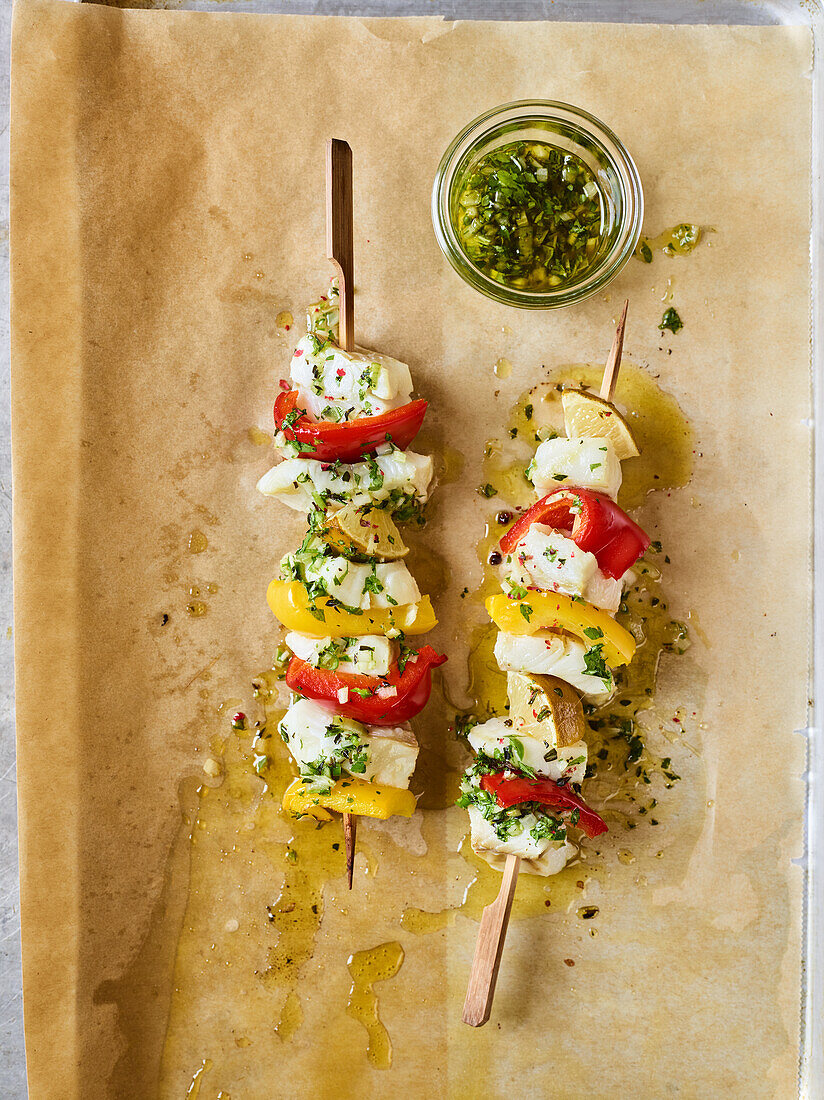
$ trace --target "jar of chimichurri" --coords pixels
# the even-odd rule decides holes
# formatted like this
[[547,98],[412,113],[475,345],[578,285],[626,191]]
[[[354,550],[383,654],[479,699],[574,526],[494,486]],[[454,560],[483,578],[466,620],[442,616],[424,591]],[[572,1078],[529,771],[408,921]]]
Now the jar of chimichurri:
[[465,281],[495,300],[525,308],[551,308],[583,300],[603,288],[631,257],[640,237],[643,214],[643,194],[637,169],[622,143],[605,125],[581,109],[550,101],[524,101],[495,108],[470,123],[449,146],[440,164],[433,189],[431,214],[440,248]]

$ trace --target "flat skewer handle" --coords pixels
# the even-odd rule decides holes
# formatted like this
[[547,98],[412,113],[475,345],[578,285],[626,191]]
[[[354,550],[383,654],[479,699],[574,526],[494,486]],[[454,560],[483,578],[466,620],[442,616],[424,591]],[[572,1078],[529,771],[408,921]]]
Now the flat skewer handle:
[[520,857],[508,854],[502,878],[502,883],[496,900],[484,909],[480,924],[475,953],[462,1016],[463,1022],[475,1027],[480,1027],[488,1021],[490,1014],[518,877]]
[[350,352],[354,350],[354,322],[353,299],[354,289],[353,190],[352,152],[348,142],[338,139],[329,139],[327,143],[327,257],[337,266],[339,281],[339,344],[342,349]]

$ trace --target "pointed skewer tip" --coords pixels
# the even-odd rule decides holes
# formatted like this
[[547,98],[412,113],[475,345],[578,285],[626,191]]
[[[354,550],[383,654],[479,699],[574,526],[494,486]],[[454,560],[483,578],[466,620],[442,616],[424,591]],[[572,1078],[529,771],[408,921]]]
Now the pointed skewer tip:
[[343,824],[345,847],[347,877],[348,889],[351,890],[353,885],[354,862],[356,849],[356,842],[357,820],[356,816],[351,814],[345,813],[343,816]]
[[599,395],[605,401],[612,402],[617,382],[618,373],[620,368],[629,300],[625,300],[623,310],[617,326],[608,358],[605,367]]

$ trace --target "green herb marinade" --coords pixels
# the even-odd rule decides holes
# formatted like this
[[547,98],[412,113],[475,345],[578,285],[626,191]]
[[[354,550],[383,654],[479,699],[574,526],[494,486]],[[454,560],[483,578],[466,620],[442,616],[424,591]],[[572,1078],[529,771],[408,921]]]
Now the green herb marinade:
[[675,334],[684,327],[683,322],[674,307],[670,307],[664,313],[661,322],[658,327],[661,331],[668,330]]
[[542,142],[514,141],[482,157],[461,183],[454,226],[468,259],[488,276],[500,283],[517,288],[547,290],[569,282],[586,271],[598,253],[602,230],[602,200],[594,174],[579,158]]

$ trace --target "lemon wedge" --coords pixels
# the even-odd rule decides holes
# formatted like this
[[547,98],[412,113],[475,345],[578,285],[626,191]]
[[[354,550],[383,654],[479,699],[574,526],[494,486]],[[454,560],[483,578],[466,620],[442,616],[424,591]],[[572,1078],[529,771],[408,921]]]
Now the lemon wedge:
[[561,396],[566,433],[568,437],[603,438],[608,439],[612,445],[619,460],[623,460],[640,455],[629,426],[624,418],[612,404],[595,395],[579,389],[566,389]]
[[584,738],[585,727],[581,699],[577,692],[567,683],[554,676],[509,672],[507,676],[507,688],[510,704],[509,716],[513,723],[513,731],[519,735],[535,737],[549,742],[559,749],[575,744]]
[[396,525],[388,512],[382,509],[353,505],[349,504],[331,515],[328,520],[322,535],[324,541],[335,548],[347,552],[355,551],[387,561],[396,560],[406,556],[408,549],[404,543]]

